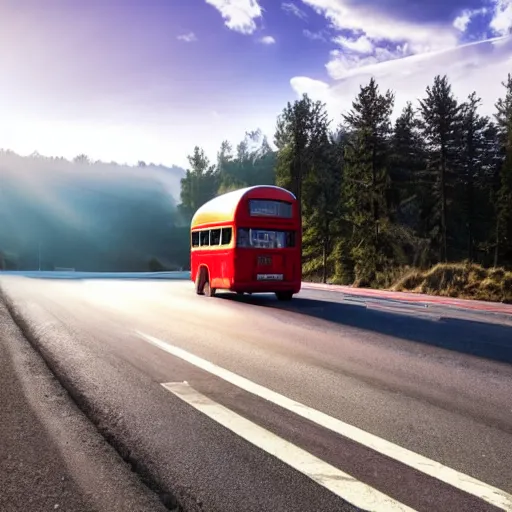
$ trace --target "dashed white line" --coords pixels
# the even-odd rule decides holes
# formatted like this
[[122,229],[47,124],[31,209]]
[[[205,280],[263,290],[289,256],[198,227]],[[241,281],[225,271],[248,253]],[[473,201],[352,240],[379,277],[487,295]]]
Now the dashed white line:
[[481,499],[507,512],[512,512],[512,495],[506,492],[405,448],[401,447],[372,434],[282,395],[180,348],[172,345],[152,336],[136,331],[139,336],[159,348],[246,391],[262,398],[334,432],[380,453],[456,488]]
[[413,509],[394,500],[390,497],[367,485],[300,448],[250,421],[193,389],[186,383],[162,383],[163,387],[196,409],[244,439],[282,461],[313,480],[333,493],[357,507],[370,511],[389,511],[412,512]]

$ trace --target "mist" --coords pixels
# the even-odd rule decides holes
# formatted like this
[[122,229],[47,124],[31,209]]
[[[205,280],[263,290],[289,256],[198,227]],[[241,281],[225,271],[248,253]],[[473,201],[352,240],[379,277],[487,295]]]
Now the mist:
[[130,272],[180,269],[188,265],[188,227],[180,216],[177,207],[180,190],[180,181],[185,172],[181,168],[142,164],[136,167],[113,163],[91,162],[83,155],[71,162],[62,158],[48,158],[36,154],[25,158],[10,151],[0,151],[0,268],[16,270],[38,270],[73,269],[79,271]]

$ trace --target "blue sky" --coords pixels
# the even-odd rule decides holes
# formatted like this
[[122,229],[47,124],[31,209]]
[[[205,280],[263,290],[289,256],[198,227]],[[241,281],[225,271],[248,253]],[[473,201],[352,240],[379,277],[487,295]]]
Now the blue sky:
[[462,99],[474,89],[482,97],[485,111],[490,113],[502,89],[500,83],[512,69],[512,0],[188,0],[3,0],[0,6],[0,144],[26,155],[37,149],[41,154],[71,157],[84,151],[93,158],[132,163],[140,159],[157,163],[185,165],[187,156],[198,143],[213,158],[223,138],[238,143],[245,131],[261,127],[272,139],[276,116],[286,104],[304,92],[327,103],[333,119],[338,122],[363,83],[375,75],[381,87],[396,90],[396,112],[409,100],[417,100],[436,74],[448,74],[456,92]]

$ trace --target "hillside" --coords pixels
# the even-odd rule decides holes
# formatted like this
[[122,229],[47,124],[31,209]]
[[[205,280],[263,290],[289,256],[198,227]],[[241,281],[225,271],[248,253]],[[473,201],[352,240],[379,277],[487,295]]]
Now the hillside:
[[65,267],[79,270],[112,271],[128,271],[149,270],[149,262],[156,259],[166,268],[182,267],[186,263],[187,233],[176,207],[183,170],[176,167],[151,166],[135,167],[114,164],[78,162],[40,157],[23,157],[4,151],[0,157],[0,247],[9,266],[26,269]]

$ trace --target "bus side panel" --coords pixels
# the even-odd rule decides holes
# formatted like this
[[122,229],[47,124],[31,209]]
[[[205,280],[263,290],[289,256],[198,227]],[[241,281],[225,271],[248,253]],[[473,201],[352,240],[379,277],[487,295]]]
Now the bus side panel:
[[195,281],[197,271],[202,264],[208,268],[211,287],[219,289],[230,289],[233,275],[233,249],[227,248],[225,249],[210,249],[196,250],[191,252],[191,279]]
[[225,249],[220,249],[210,250],[208,258],[210,271],[210,275],[211,287],[219,289],[229,289],[231,285],[233,249],[227,248]]
[[191,279],[194,283],[195,282],[198,266],[198,251],[196,251],[192,250],[190,254],[190,273]]
[[234,279],[235,265],[235,252],[236,252],[234,248],[231,248],[226,251],[226,254],[221,263],[221,268],[222,288],[227,290],[231,290]]

